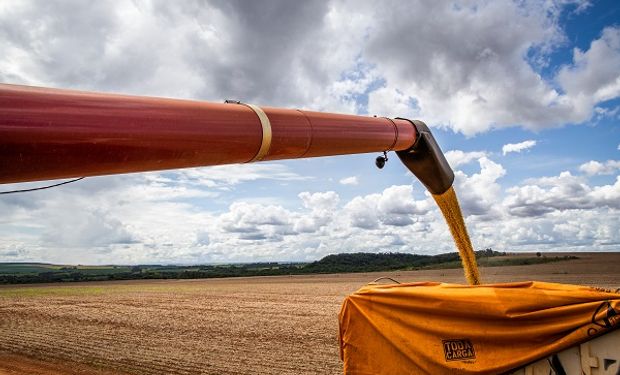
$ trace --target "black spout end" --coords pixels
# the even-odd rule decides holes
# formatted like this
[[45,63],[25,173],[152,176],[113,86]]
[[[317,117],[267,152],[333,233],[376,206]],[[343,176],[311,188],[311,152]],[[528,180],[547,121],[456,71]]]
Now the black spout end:
[[402,119],[411,122],[417,131],[417,138],[415,143],[410,149],[396,152],[398,156],[405,165],[424,185],[432,194],[437,195],[442,194],[452,186],[454,179],[454,174],[438,144],[426,124],[423,121]]

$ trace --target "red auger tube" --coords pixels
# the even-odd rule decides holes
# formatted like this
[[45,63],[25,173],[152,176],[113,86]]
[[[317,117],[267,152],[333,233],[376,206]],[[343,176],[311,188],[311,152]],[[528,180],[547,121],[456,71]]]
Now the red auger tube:
[[409,120],[325,113],[255,106],[241,103],[211,103],[199,101],[133,96],[0,84],[0,183],[8,183],[124,173],[272,160],[387,151],[409,150],[416,142],[416,130]]

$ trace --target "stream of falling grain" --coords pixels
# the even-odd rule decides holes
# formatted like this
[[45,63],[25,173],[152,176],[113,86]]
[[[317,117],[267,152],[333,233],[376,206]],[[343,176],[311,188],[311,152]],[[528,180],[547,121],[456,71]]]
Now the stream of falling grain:
[[467,281],[472,285],[480,285],[480,277],[476,261],[475,254],[472,247],[471,241],[466,228],[462,214],[454,188],[450,187],[446,192],[438,195],[432,195],[440,209],[448,225],[456,246],[459,251]]

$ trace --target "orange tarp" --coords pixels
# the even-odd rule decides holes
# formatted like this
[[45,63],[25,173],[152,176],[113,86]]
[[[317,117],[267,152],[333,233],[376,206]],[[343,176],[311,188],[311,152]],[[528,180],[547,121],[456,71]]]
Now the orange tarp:
[[340,345],[345,374],[469,374],[496,374],[520,367],[541,358],[610,331],[620,326],[620,293],[582,286],[537,282],[522,282],[471,286],[430,282],[405,284],[365,286],[345,299],[340,314]]

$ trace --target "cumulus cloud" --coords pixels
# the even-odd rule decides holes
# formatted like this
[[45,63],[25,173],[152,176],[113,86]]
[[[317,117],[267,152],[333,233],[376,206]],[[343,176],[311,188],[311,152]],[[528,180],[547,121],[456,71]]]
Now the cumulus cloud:
[[378,89],[371,91],[368,96],[368,112],[369,114],[393,117],[415,118],[420,116],[419,108],[417,106],[415,97],[405,94],[396,88],[384,86]]
[[290,224],[290,219],[289,212],[280,206],[266,206],[243,202],[236,202],[231,205],[229,211],[219,217],[219,226],[224,231],[233,234],[238,234],[240,239],[251,240],[263,240],[280,241],[282,236],[288,234],[292,234],[289,228]]
[[487,153],[482,151],[466,152],[459,150],[449,150],[444,154],[451,167],[454,169],[471,162],[479,159],[487,155]]
[[413,199],[413,188],[409,185],[403,185],[401,186],[392,186],[386,189],[380,194],[373,194],[356,197],[346,204],[343,210],[350,220],[351,225],[358,228],[371,229],[377,228],[381,225],[402,226],[413,224],[413,219],[414,215],[424,215],[430,208],[427,200],[417,201]]
[[210,240],[209,233],[206,231],[198,231],[196,234],[196,243],[199,245],[209,245],[211,241]]
[[[363,56],[377,67],[385,79],[384,92],[398,92],[400,97],[408,98],[418,109],[418,115],[432,123],[438,123],[468,135],[517,124],[533,129],[587,121],[591,116],[595,104],[618,96],[617,84],[619,77],[620,50],[617,43],[619,28],[607,28],[586,52],[576,51],[573,62],[550,79],[542,78],[536,68],[536,62],[527,57],[534,55],[544,60],[547,53],[563,42],[564,36],[557,24],[559,2],[513,2],[509,1],[473,2],[456,6],[448,2],[418,5],[395,2],[377,4],[369,23],[371,30]],[[393,101],[392,96],[378,95],[369,97],[372,106],[379,107],[374,101]],[[462,35],[475,35],[476,37],[463,39]]]
[[594,110],[596,114],[597,119],[604,118],[615,118],[620,112],[620,106],[617,106],[613,108],[599,107],[595,107]]
[[27,250],[23,245],[11,244],[6,246],[2,249],[0,249],[0,258],[11,259],[16,259],[20,260],[28,254]]
[[[203,208],[205,204],[228,192],[237,185],[261,180],[286,181],[305,179],[282,165],[274,163],[234,166],[228,166],[229,171],[217,168],[211,172],[201,169],[87,178],[81,181],[58,188],[33,193],[2,196],[0,202],[3,218],[0,224],[0,249],[13,246],[24,250],[13,258],[24,260],[45,260],[59,262],[147,263],[154,260],[171,262],[208,261],[222,259],[229,254],[208,247],[214,242],[223,243],[222,227],[249,238],[253,236],[271,240],[275,240],[291,231],[282,222],[288,220],[288,213],[276,208],[257,212],[256,216],[247,212],[248,207],[241,204],[217,220],[211,211]],[[19,186],[11,185],[2,188],[8,190]],[[247,228],[253,227],[260,229],[253,231]],[[257,207],[250,204],[249,209]]]
[[337,193],[333,191],[328,191],[326,192],[316,192],[318,193],[303,192],[298,195],[302,201],[305,208],[310,209],[314,212],[328,212],[334,209],[338,204],[340,199]]
[[590,195],[595,203],[597,207],[603,207],[605,206],[615,208],[620,208],[620,176],[616,176],[616,182],[612,185],[608,185],[598,186],[591,189]]
[[333,191],[326,192],[315,192],[317,193],[303,192],[297,196],[302,200],[302,204],[304,208],[311,210],[310,214],[303,214],[298,217],[294,225],[294,230],[301,233],[313,233],[330,223],[340,200],[340,199],[337,193]]
[[598,161],[590,161],[579,166],[579,170],[589,175],[607,175],[614,174],[618,170],[620,170],[620,160],[608,160],[602,163]]
[[199,186],[211,188],[227,188],[241,183],[262,180],[287,181],[296,181],[307,180],[312,177],[303,176],[291,170],[285,165],[274,163],[256,163],[254,164],[239,164],[218,166],[214,166],[206,168],[192,168],[175,171],[166,172],[164,176],[160,174],[156,174],[157,178],[162,181],[186,184],[190,186]]
[[343,185],[358,185],[359,182],[357,177],[355,176],[349,176],[351,177],[346,177],[339,180],[339,183]]
[[575,48],[573,52],[573,65],[563,67],[558,74],[558,81],[567,93],[567,98],[573,101],[573,105],[587,107],[590,111],[593,104],[615,98],[620,95],[620,28],[614,27],[608,27],[603,30],[601,38],[593,41],[590,46],[589,50],[585,51]]
[[[392,185],[377,193],[356,196],[343,201],[336,191],[304,191],[298,194],[298,202],[288,205],[237,200],[220,212],[206,211],[187,201],[177,184],[169,184],[164,176],[159,173],[85,179],[82,185],[67,185],[65,189],[45,191],[31,196],[29,209],[23,209],[18,201],[1,207],[10,218],[10,226],[0,225],[1,257],[7,260],[46,260],[59,262],[114,263],[181,262],[188,263],[260,260],[313,260],[330,253],[352,251],[404,251],[426,253],[455,251],[446,226],[430,195],[415,198],[413,185]],[[465,155],[458,160],[466,160],[478,167],[470,174],[456,168],[455,186],[476,248],[490,247],[507,250],[584,249],[620,249],[620,229],[616,219],[620,208],[620,177],[611,185],[591,185],[586,175],[575,176],[566,171],[558,175],[528,180],[519,185],[505,189],[498,183],[506,173],[504,167],[485,152],[473,155],[455,150],[451,155]],[[187,182],[179,186],[200,191],[210,188]],[[253,182],[234,182],[239,189]],[[170,199],[157,199],[157,195],[169,195]]]
[[594,187],[589,186],[583,177],[574,176],[569,172],[562,172],[559,176],[534,179],[527,184],[507,189],[508,196],[503,203],[512,215],[525,217],[534,216],[539,216],[557,211],[580,209],[593,209],[603,207],[609,207],[615,209],[620,208],[620,178],[618,178],[614,185],[606,185]]
[[198,27],[195,22],[180,23],[168,22],[155,3],[133,3],[129,2],[101,3],[91,6],[78,1],[58,2],[48,2],[24,1],[2,9],[0,13],[0,46],[4,52],[0,65],[3,81],[8,82],[140,93],[149,93],[187,97],[204,83],[196,79],[184,58],[187,48],[186,35],[197,31]]
[[493,217],[497,208],[493,209],[502,193],[498,180],[506,174],[506,171],[501,164],[495,162],[484,155],[477,160],[480,167],[480,171],[470,176],[459,170],[455,171],[455,188],[459,196],[462,209],[465,215],[476,215],[491,218]]
[[512,143],[506,144],[502,147],[502,151],[503,155],[505,155],[512,152],[520,153],[521,151],[529,149],[535,146],[537,142],[534,140],[527,140],[522,142],[516,143]]
[[340,34],[339,23],[344,9],[337,8],[324,1],[306,1],[301,5],[279,0],[256,3],[241,1],[194,1],[181,3],[164,1],[122,1],[101,3],[94,6],[78,1],[40,3],[36,1],[26,1],[0,8],[0,47],[4,53],[0,60],[0,80],[5,82],[202,99],[219,101],[230,98],[263,104],[354,112],[358,109],[353,96],[361,94],[375,78],[357,59],[364,26],[360,17],[348,17],[348,33]]
[[[241,247],[252,254],[253,258],[267,255],[279,257],[279,259],[303,259],[307,256],[316,257],[335,251],[372,251],[407,246],[399,232],[401,227],[416,232],[426,229],[428,225],[419,218],[413,219],[418,215],[425,216],[430,208],[428,198],[420,201],[413,199],[411,185],[387,187],[382,193],[355,197],[343,207],[339,207],[339,195],[332,191],[322,192],[303,192],[299,194],[303,210],[286,209],[280,206],[239,202],[230,206],[229,210],[215,219],[217,223],[209,233],[208,252],[213,253],[214,249],[225,249],[223,257],[228,259],[247,258],[248,254],[238,254],[234,249]],[[376,233],[370,233],[367,229],[374,229]]]
[[[114,244],[128,244],[136,242],[131,234],[119,219],[111,217],[108,213],[98,210],[89,210],[78,215],[63,215],[62,220],[54,220],[58,223],[53,226],[47,227],[42,237],[42,240],[54,246],[63,247],[103,247]],[[74,209],[84,209],[76,207]]]

